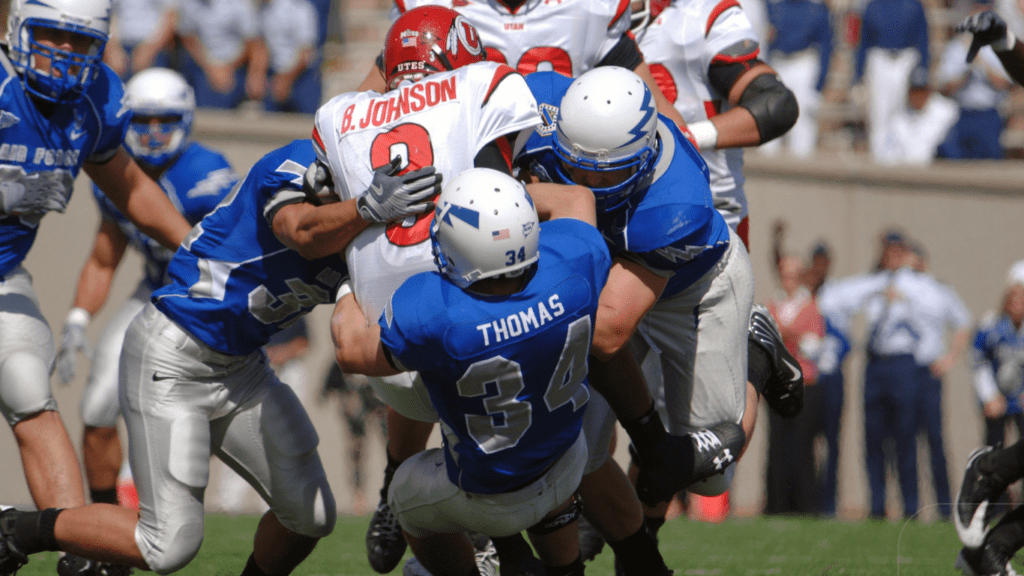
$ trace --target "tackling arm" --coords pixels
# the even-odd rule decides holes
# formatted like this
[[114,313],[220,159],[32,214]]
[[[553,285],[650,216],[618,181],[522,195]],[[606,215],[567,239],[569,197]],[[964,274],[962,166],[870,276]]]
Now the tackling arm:
[[534,202],[540,222],[562,218],[573,218],[587,223],[596,227],[596,214],[595,199],[590,189],[580,186],[572,186],[550,183],[535,182],[526,185],[527,190]]
[[638,263],[620,256],[614,258],[606,284],[601,293],[596,318],[591,354],[602,361],[609,361],[628,343],[644,315],[653,307],[668,283],[668,278],[662,277]]
[[308,260],[316,259],[339,253],[360,233],[372,224],[360,217],[357,208],[357,199],[351,199],[346,201],[317,206],[304,202],[300,202],[284,205],[273,216],[272,229],[281,242]]
[[93,181],[114,203],[117,208],[125,215],[144,233],[172,251],[176,249],[189,231],[191,227],[171,203],[159,185],[146,175],[130,157],[122,146],[112,159],[102,164],[85,163],[83,169]]
[[[336,361],[344,374],[363,374],[369,376],[387,376],[400,373],[389,361],[380,337],[380,327],[376,322],[368,323],[360,306],[350,288],[347,293],[338,299],[331,322],[331,329]],[[345,292],[346,283],[340,292]]]

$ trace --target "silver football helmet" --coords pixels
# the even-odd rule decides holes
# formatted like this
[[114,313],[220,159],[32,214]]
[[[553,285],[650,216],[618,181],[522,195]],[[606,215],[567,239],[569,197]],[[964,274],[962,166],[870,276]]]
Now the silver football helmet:
[[27,91],[38,98],[51,102],[77,100],[100,72],[103,51],[108,38],[111,0],[11,0],[7,37],[12,63],[23,79]]
[[149,68],[133,76],[126,85],[127,104],[135,115],[125,137],[125,143],[132,156],[138,161],[157,167],[163,166],[176,157],[186,146],[191,130],[196,104],[193,89],[179,73],[165,68]]
[[625,204],[631,194],[647,183],[654,170],[658,150],[657,137],[658,114],[652,93],[640,77],[628,69],[612,66],[602,66],[591,70],[578,77],[569,87],[561,100],[553,150],[561,161],[557,169],[564,182],[576,183],[569,171],[574,168],[593,172],[608,173],[620,171],[628,175],[617,183],[603,187],[592,187],[599,211],[613,210]]
[[431,230],[431,239],[436,262],[441,272],[459,287],[464,288],[479,280],[502,275],[513,277],[521,274],[538,260],[539,240],[539,224],[536,209],[523,184],[510,176],[492,169],[474,168],[463,172],[446,185],[438,198]]

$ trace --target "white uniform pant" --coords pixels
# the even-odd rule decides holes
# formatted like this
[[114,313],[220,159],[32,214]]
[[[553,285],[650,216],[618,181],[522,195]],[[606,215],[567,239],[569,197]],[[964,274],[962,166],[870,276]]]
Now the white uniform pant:
[[514,535],[538,523],[548,514],[570,498],[577,490],[583,474],[587,451],[586,441],[581,433],[575,443],[551,467],[542,477],[513,492],[493,494],[477,494],[464,491],[450,481],[447,473],[445,456],[442,448],[426,450],[406,460],[396,471],[389,490],[388,503],[403,529],[414,537],[421,538],[432,535],[469,531],[478,532],[494,537],[501,537]]
[[294,392],[276,377],[261,350],[242,357],[220,353],[197,341],[149,303],[128,328],[120,368],[120,401],[129,436],[129,457],[140,499],[140,519],[135,532],[136,543],[150,567],[157,573],[166,574],[183,568],[197,553],[203,537],[203,499],[209,476],[210,454],[215,454],[242,476],[260,493],[284,527],[298,534],[316,538],[330,534],[336,520],[336,505],[317,451],[318,435]]
[[11,427],[28,417],[43,411],[57,411],[57,406],[50,387],[50,374],[54,366],[55,348],[52,333],[40,310],[38,298],[33,288],[30,274],[23,268],[18,266],[0,280],[0,410]]
[[920,56],[915,48],[896,50],[873,48],[867,51],[864,76],[867,93],[867,127],[869,148],[874,160],[879,163],[892,164],[892,156],[900,152],[893,129],[895,116],[903,112],[907,105],[909,77],[912,70],[920,60]]

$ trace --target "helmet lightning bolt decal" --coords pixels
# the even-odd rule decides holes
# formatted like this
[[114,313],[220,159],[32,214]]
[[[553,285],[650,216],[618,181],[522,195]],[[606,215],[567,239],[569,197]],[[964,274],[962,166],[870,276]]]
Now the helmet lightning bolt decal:
[[651,91],[644,86],[644,99],[641,104],[640,111],[644,112],[644,117],[628,132],[635,137],[623,145],[628,145],[647,136],[644,127],[652,116],[656,111],[655,107],[652,101],[653,97]]

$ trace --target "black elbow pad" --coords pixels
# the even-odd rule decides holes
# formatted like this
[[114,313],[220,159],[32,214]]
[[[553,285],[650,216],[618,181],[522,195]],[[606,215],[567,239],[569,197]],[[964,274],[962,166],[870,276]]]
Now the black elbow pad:
[[778,78],[776,74],[761,74],[752,80],[742,93],[738,105],[748,110],[753,116],[763,143],[770,141],[786,133],[795,123],[799,114],[799,109],[795,96]]

